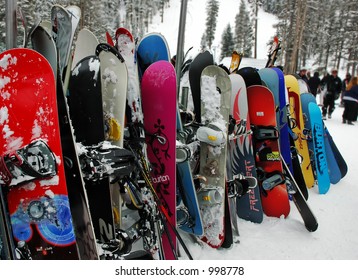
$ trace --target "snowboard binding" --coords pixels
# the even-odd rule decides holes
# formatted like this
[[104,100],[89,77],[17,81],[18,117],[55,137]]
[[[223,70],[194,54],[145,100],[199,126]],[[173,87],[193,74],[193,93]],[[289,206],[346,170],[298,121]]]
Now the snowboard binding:
[[134,157],[132,152],[123,148],[111,145],[110,143],[105,141],[93,146],[87,146],[82,149],[83,152],[79,155],[81,167],[85,179],[92,180],[99,180],[105,178],[110,177],[114,178],[113,182],[117,181],[122,177],[131,173],[134,169]]
[[197,193],[198,202],[199,201],[201,205],[210,205],[221,204],[223,199],[222,198],[223,195],[222,195],[218,189],[214,188],[205,188],[201,190]]
[[236,197],[240,197],[249,192],[249,191],[257,186],[257,179],[254,177],[246,177],[240,174],[238,175],[233,176],[233,179],[227,182],[228,192],[228,197],[231,198]]
[[57,174],[57,165],[55,156],[45,141],[40,139],[32,142],[26,146],[7,155],[0,157],[0,179],[6,186],[14,186],[37,179],[42,179],[52,177]]
[[176,163],[182,163],[189,160],[191,157],[191,151],[189,147],[183,144],[177,142],[176,149]]
[[282,184],[286,183],[286,178],[283,173],[279,172],[280,171],[275,171],[268,173],[265,172],[262,168],[258,168],[257,171],[258,178],[261,183],[262,190],[265,196],[266,194],[267,196],[267,192],[271,190],[275,187]]
[[268,140],[274,140],[279,138],[279,132],[277,129],[277,128],[269,126],[264,127],[262,126],[252,126],[253,134],[253,135],[257,141]]
[[195,224],[195,220],[193,218],[190,214],[187,207],[182,203],[181,204],[177,206],[176,210],[177,220],[177,224],[180,228],[181,227],[185,225],[190,228],[193,228]]
[[215,146],[219,146],[223,145],[226,141],[226,136],[224,132],[220,129],[218,125],[214,123],[211,123],[206,126],[202,126],[198,128],[196,136],[199,141],[203,142],[215,147]]

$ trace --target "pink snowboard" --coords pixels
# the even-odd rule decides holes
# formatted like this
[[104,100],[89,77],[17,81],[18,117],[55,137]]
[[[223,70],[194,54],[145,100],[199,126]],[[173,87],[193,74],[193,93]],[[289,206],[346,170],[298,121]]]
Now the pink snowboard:
[[[144,126],[146,133],[146,138],[148,158],[152,168],[151,172],[153,185],[165,209],[169,215],[171,224],[176,226],[176,77],[174,67],[167,61],[157,61],[150,65],[146,70],[142,78],[141,88],[142,92],[142,107],[144,118]],[[170,241],[164,232],[162,237],[165,259],[174,259],[173,249],[176,250],[176,235],[168,226],[174,248],[171,247]]]

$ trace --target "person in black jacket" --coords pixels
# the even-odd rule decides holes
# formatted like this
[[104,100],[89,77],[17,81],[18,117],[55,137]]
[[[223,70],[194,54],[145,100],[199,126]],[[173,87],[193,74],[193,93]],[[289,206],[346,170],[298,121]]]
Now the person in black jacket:
[[319,74],[318,72],[314,72],[313,78],[312,76],[308,81],[308,85],[310,89],[312,94],[315,96],[317,95],[317,91],[319,86],[321,82],[321,79],[319,78]]
[[331,73],[333,73],[330,75],[325,77],[322,82],[326,85],[327,91],[323,101],[322,113],[323,119],[326,119],[327,111],[328,113],[328,118],[331,118],[331,116],[335,108],[335,101],[339,98],[342,88],[342,82],[340,78],[338,76],[338,71],[334,68]]

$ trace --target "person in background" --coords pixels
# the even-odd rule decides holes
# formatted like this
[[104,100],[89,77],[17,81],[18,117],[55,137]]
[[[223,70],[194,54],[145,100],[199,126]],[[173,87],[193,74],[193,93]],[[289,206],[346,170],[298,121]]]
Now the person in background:
[[323,80],[325,80],[321,82],[326,85],[327,90],[326,95],[325,95],[323,100],[322,115],[323,119],[326,119],[326,116],[328,112],[328,118],[331,118],[331,116],[335,108],[335,101],[339,98],[342,88],[342,82],[340,78],[338,76],[338,72],[335,68],[331,71],[331,75],[327,75]]
[[311,72],[309,71],[307,71],[306,76],[308,80],[311,78]]
[[314,72],[313,78],[312,76],[308,81],[308,85],[310,89],[312,94],[316,97],[319,86],[321,82],[321,79],[319,78],[319,74],[318,72]]
[[308,83],[308,79],[306,73],[307,75],[307,69],[304,68],[300,70],[298,75],[307,83]]
[[353,122],[357,120],[358,110],[358,77],[353,77],[348,84],[343,98],[344,106],[344,111],[342,116],[343,120],[343,123],[346,123],[350,125],[354,125],[354,123]]
[[342,82],[342,91],[341,98],[340,107],[344,107],[343,100],[344,94],[346,90],[346,88],[351,79],[352,78],[350,73],[347,73],[344,80]]

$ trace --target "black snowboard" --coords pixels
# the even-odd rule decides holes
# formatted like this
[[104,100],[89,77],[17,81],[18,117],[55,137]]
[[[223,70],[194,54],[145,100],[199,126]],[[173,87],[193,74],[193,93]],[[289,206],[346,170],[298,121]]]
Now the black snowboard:
[[[88,56],[79,61],[74,69],[70,79],[68,101],[70,110],[70,114],[74,130],[76,141],[86,146],[95,145],[105,140],[105,132],[102,102],[100,64],[98,56]],[[110,188],[109,177],[98,180],[85,180],[85,183],[96,239],[102,242],[108,242],[115,238],[115,229],[112,209]]]
[[63,157],[65,160],[65,166],[66,184],[69,186],[68,191],[71,212],[75,229],[76,237],[80,258],[85,260],[98,259],[96,244],[91,217],[87,200],[87,195],[85,190],[80,167],[72,129],[69,119],[69,114],[60,76],[58,74],[57,83],[57,104],[58,108],[60,132]]

